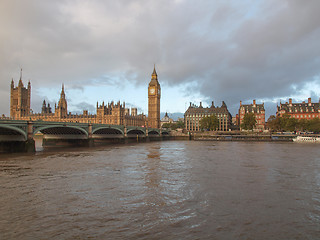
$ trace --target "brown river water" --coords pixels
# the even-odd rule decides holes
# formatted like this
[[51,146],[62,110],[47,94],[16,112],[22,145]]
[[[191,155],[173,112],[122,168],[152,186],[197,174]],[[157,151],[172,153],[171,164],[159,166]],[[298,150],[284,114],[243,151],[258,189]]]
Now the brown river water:
[[45,150],[32,155],[18,154],[0,155],[0,239],[235,239],[320,239],[320,145],[313,144],[280,143],[169,141],[108,146],[86,149],[65,149]]

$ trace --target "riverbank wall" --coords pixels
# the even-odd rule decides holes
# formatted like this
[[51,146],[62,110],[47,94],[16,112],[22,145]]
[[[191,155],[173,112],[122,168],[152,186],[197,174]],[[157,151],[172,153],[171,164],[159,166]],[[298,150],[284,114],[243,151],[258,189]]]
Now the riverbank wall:
[[183,140],[206,141],[241,141],[246,142],[244,141],[253,142],[292,142],[293,140],[296,136],[292,134],[288,135],[289,134],[266,134],[252,133],[254,134],[246,133],[241,133],[227,132],[229,133],[221,132],[210,132],[212,133],[204,132],[198,132],[196,133],[191,133],[185,134],[181,133],[177,134],[172,134],[171,136],[171,140]]

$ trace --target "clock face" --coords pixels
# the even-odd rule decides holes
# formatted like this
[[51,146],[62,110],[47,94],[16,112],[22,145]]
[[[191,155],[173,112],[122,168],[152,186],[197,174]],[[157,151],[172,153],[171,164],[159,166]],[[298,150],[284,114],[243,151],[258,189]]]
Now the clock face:
[[155,92],[155,88],[150,88],[149,91],[150,94],[154,94]]

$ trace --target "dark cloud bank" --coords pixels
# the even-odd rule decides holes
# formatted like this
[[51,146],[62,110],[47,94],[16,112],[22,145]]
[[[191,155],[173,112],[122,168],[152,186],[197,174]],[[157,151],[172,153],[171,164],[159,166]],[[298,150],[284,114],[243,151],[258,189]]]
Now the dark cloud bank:
[[[72,85],[85,87],[101,81],[113,81],[104,77],[118,74],[137,84],[144,84],[150,77],[150,68],[155,62],[162,81],[172,86],[185,83],[195,83],[196,87],[188,91],[199,91],[209,103],[212,99],[219,104],[224,99],[234,114],[241,101],[264,100],[268,106],[274,106],[273,100],[297,95],[309,81],[319,85],[320,61],[320,49],[319,45],[320,33],[320,1],[316,0],[303,1],[295,0],[243,1],[151,1],[147,0],[137,1],[77,1],[3,0],[0,4],[0,39],[1,43],[0,62],[1,66],[0,79],[0,113],[9,113],[9,86],[11,78],[18,79],[20,66],[26,69],[27,80],[32,79],[32,87],[56,87],[63,82]],[[38,104],[44,96],[34,94],[32,99]],[[317,97],[318,91],[309,94]],[[270,113],[275,112],[275,108],[271,107]]]

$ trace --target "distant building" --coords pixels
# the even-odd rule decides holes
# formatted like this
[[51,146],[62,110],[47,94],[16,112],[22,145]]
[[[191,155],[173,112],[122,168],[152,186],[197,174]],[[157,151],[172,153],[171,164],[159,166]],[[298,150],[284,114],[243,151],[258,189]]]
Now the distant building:
[[17,119],[27,116],[30,114],[30,108],[31,88],[31,84],[29,80],[27,89],[23,84],[22,81],[22,68],[21,70],[20,79],[17,87],[14,87],[14,83],[13,78],[11,82],[10,103],[10,116]]
[[226,105],[224,101],[223,100],[221,107],[215,107],[213,101],[211,106],[203,109],[201,101],[199,107],[191,103],[184,115],[185,123],[185,129],[192,132],[195,131],[200,131],[201,129],[200,122],[203,117],[207,117],[213,115],[217,117],[219,121],[219,125],[218,130],[221,131],[227,131],[232,128],[231,127],[231,123],[232,117],[228,110]]
[[242,101],[240,101],[240,106],[238,116],[238,124],[241,128],[241,125],[243,121],[244,115],[247,113],[253,113],[255,116],[257,122],[255,128],[255,129],[264,130],[265,128],[265,112],[264,103],[260,104],[256,104],[256,100],[253,100],[253,104],[248,104],[246,105],[242,104]]
[[292,103],[292,99],[290,98],[289,97],[289,102],[283,103],[281,103],[281,101],[279,106],[277,106],[277,111],[276,115],[281,117],[285,114],[287,114],[291,117],[298,119],[307,119],[320,118],[320,101],[316,103],[312,103],[310,98],[308,98],[308,102],[303,101],[302,103]]
[[151,81],[149,82],[148,91],[148,127],[155,128],[160,128],[160,108],[161,88],[158,79],[156,71],[154,66],[154,68],[153,72],[151,76]]
[[51,107],[49,103],[48,104],[47,106],[45,99],[43,102],[41,113],[44,114],[52,113]]
[[173,119],[169,118],[168,114],[166,111],[165,115],[161,120],[161,126],[162,128],[163,124],[168,123],[173,123],[174,122]]
[[10,104],[10,118],[18,120],[30,120],[34,121],[39,120],[61,122],[99,123],[104,124],[138,126],[147,126],[155,128],[160,128],[160,98],[161,90],[156,71],[154,68],[148,88],[148,111],[149,115],[148,119],[144,114],[137,114],[137,108],[131,108],[131,115],[130,113],[130,109],[125,108],[125,103],[121,104],[119,100],[117,103],[112,102],[105,104],[104,101],[101,105],[97,102],[96,114],[89,114],[87,110],[83,110],[83,114],[71,114],[67,108],[67,103],[64,85],[62,85],[59,102],[55,105],[53,113],[50,105],[44,99],[41,110],[41,113],[33,113],[30,108],[31,90],[31,84],[29,80],[28,87],[24,87],[22,80],[22,70],[21,72],[20,79],[17,87],[15,88],[13,78],[11,83]]

